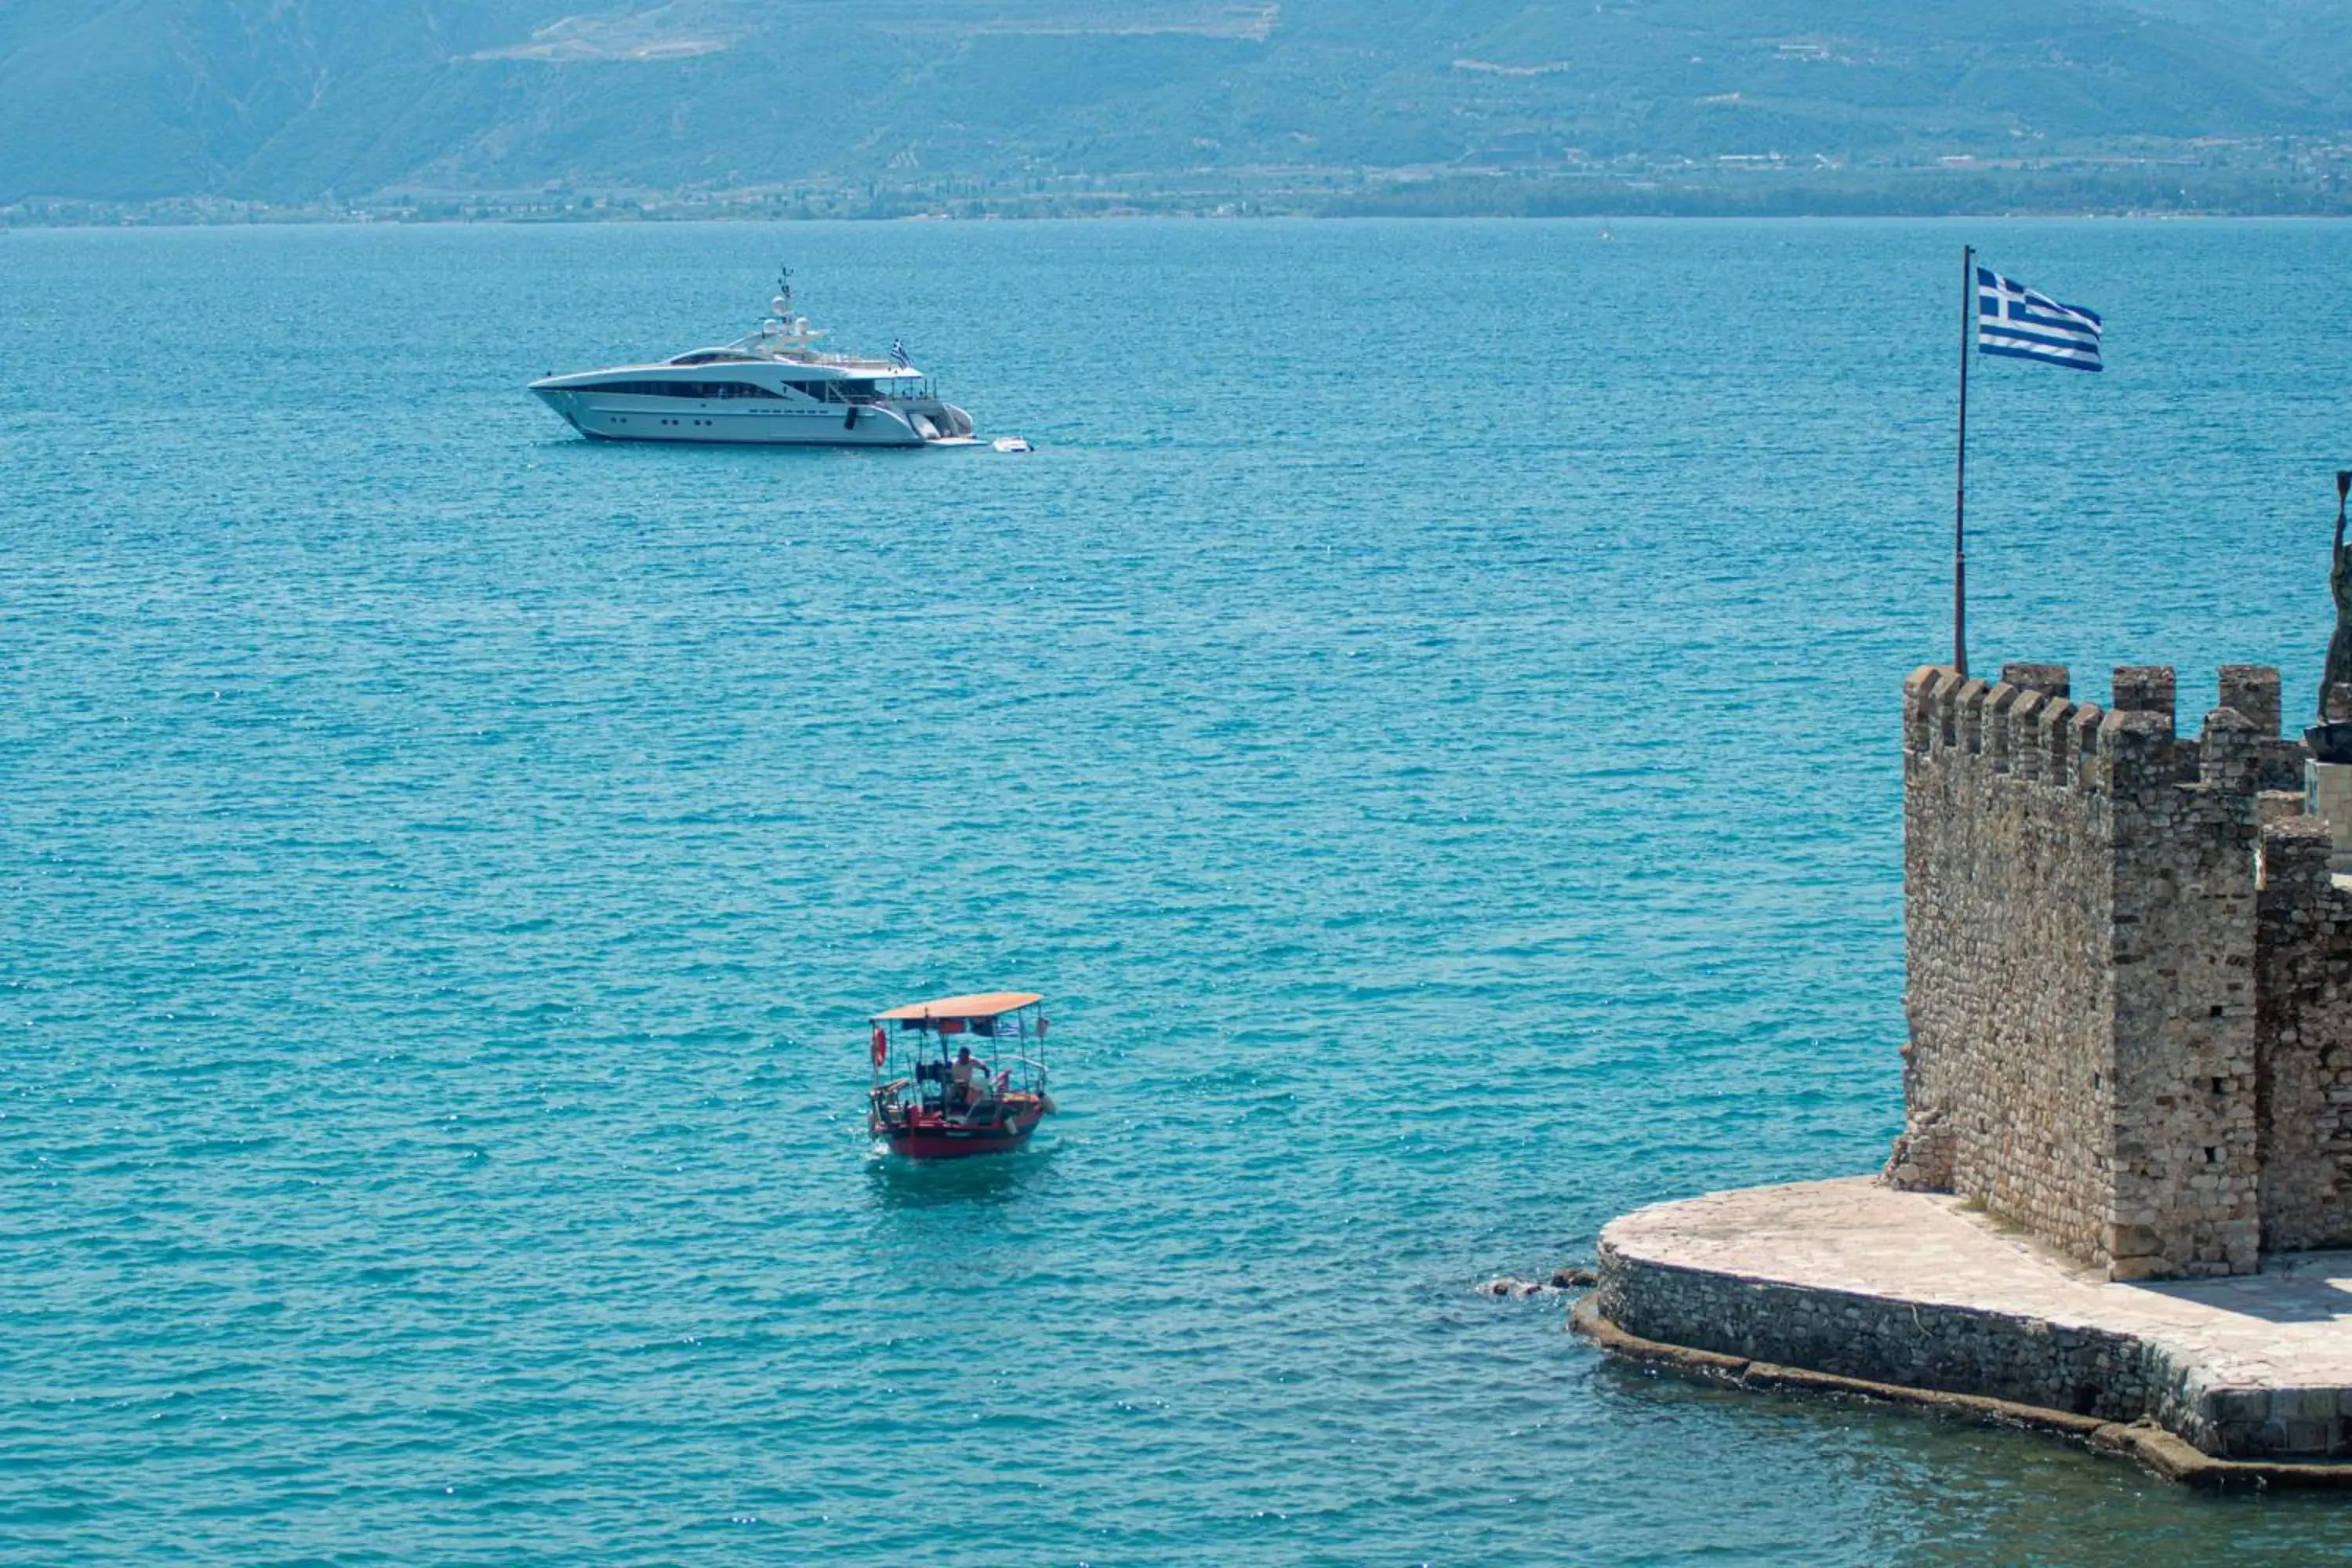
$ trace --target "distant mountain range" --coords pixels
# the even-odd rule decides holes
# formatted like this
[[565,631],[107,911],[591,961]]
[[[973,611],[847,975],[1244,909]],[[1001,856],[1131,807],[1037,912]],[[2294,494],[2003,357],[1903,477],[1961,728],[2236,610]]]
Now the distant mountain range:
[[8,0],[0,6],[0,205],[208,200],[265,205],[644,206],[687,194],[794,210],[1010,208],[1082,199],[1351,205],[1639,207],[1661,191],[1717,191],[1729,205],[1840,205],[1876,192],[2077,193],[2233,189],[2256,207],[2330,208],[2352,166],[2352,4],[2345,0],[1989,0],[1937,7],[1907,0],[924,0],[888,7],[831,0],[686,0],[578,11],[594,0]]

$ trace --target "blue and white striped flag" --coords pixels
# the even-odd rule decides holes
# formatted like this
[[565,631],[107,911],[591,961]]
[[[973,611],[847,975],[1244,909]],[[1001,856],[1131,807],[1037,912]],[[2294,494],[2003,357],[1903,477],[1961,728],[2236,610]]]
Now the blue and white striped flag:
[[890,352],[890,361],[896,366],[902,369],[911,368],[911,361],[904,348],[902,341],[894,340]]
[[2103,371],[2100,351],[2103,324],[2095,311],[2061,303],[1980,266],[1977,269],[1979,306],[1978,346],[1979,353],[2023,358],[2092,372]]

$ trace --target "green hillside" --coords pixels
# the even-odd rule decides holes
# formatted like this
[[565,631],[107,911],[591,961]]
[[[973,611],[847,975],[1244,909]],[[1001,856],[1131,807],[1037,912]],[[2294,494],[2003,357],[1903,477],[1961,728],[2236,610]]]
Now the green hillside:
[[1584,0],[1583,4],[1374,0],[942,0],[892,12],[823,0],[688,0],[580,12],[567,0],[17,0],[0,10],[0,205],[38,198],[131,203],[197,195],[286,205],[544,193],[896,193],[908,200],[1003,199],[1085,181],[1122,190],[1310,188],[1468,190],[1600,177],[1608,189],[1775,171],[1786,186],[1828,191],[1937,170],[2011,182],[2056,172],[2114,182],[2155,166],[2190,168],[2326,194],[2352,120],[2352,7],[2310,0],[2108,0],[2075,5],[1997,0],[1937,10],[1887,0]]

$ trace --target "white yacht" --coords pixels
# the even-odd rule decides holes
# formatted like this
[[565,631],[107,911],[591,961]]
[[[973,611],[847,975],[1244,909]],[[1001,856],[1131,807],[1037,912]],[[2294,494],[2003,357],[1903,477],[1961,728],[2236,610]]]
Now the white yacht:
[[548,376],[529,386],[583,436],[596,439],[720,443],[920,447],[977,445],[971,419],[962,408],[943,401],[898,343],[886,359],[818,352],[813,345],[823,335],[794,311],[789,272],[783,273],[767,318],[753,333],[725,345],[695,349],[660,362]]

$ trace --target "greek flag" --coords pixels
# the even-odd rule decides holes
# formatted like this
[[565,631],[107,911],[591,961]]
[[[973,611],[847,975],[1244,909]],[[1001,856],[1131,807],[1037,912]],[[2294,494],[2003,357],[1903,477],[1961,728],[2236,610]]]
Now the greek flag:
[[1981,354],[2017,357],[2092,372],[2103,371],[2100,353],[2102,320],[2095,311],[2062,303],[1982,267],[1977,268],[1979,305],[1978,349]]
[[904,348],[902,341],[894,340],[890,352],[890,361],[896,366],[902,369],[911,368],[911,361]]

